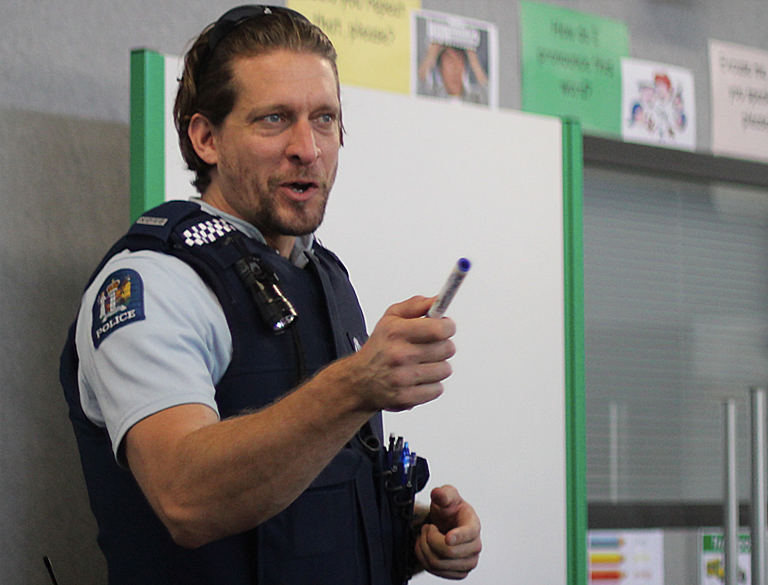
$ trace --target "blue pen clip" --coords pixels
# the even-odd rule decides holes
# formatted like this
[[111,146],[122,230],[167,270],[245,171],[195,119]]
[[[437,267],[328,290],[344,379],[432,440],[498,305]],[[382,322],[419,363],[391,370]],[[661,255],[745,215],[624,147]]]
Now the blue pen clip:
[[400,467],[401,473],[400,482],[403,486],[406,482],[409,469],[411,461],[410,451],[408,442],[405,442],[403,450],[401,456],[401,462]]
[[408,467],[407,474],[406,487],[410,490],[414,485],[414,477],[417,466],[417,455],[414,451],[410,455],[410,459]]

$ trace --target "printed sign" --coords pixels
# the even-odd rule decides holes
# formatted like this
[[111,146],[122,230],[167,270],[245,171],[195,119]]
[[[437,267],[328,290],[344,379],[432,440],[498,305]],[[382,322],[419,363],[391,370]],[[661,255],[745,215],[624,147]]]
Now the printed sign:
[[592,530],[588,532],[589,584],[609,583],[619,585],[664,585],[664,576],[663,531],[639,529],[637,530]]
[[690,150],[694,150],[696,146],[695,92],[693,75],[690,70],[660,63],[630,59],[622,59],[622,136],[624,141],[655,144],[663,146]]
[[621,131],[621,79],[620,58],[629,56],[628,30],[624,23],[542,3],[523,1],[521,7],[522,75],[522,110],[550,115],[578,117],[585,131],[620,135]]
[[[724,551],[724,538],[722,532],[710,531],[700,531],[701,585],[723,585],[725,578]],[[738,575],[738,584],[751,584],[751,539],[748,533],[739,534]]]
[[713,138],[712,149],[714,154],[763,160],[768,160],[768,52],[758,50],[743,46],[710,40],[709,45],[711,88],[712,88],[712,116]]
[[402,93],[410,93],[410,61],[411,11],[421,8],[421,0],[288,0],[287,6],[303,14],[327,34],[337,50],[339,75],[342,83]]
[[413,12],[412,67],[412,92],[416,94],[497,107],[498,102],[498,53],[497,28],[491,23],[468,19],[452,15],[423,11]]

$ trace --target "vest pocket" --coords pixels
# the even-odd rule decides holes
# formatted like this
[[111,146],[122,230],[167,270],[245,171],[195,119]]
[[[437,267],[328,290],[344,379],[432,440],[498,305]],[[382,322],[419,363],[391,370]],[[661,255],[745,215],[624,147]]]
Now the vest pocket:
[[284,511],[258,527],[258,564],[259,584],[356,585],[368,582],[365,539],[362,535],[357,506],[356,478],[364,461],[363,455],[345,447],[300,497]]

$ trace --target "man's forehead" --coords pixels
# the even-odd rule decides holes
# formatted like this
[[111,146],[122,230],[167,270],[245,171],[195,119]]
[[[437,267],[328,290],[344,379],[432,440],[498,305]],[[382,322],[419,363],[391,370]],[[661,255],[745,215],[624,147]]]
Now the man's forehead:
[[250,55],[242,55],[234,58],[232,65],[233,73],[236,79],[240,77],[245,79],[256,73],[273,77],[285,77],[293,75],[299,72],[306,74],[312,72],[319,74],[331,74],[336,82],[337,78],[336,68],[328,58],[313,52],[279,48]]
[[235,108],[289,107],[310,104],[312,108],[327,108],[340,109],[339,85],[331,62],[324,57],[313,53],[283,50],[252,56],[239,57],[233,64],[234,84],[236,95]]

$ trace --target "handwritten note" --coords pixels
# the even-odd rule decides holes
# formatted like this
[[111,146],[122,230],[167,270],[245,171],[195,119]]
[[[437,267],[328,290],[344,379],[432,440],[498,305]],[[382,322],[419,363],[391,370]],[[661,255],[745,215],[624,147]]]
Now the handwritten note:
[[712,92],[712,128],[713,140],[712,149],[715,154],[764,160],[768,160],[768,52],[762,51],[748,47],[710,40],[709,47],[711,88]]
[[410,93],[411,11],[421,8],[421,0],[289,0],[287,6],[303,14],[324,31],[337,48],[339,75],[342,83],[402,93]]
[[522,79],[522,109],[530,112],[579,118],[585,130],[618,134],[621,130],[621,57],[628,56],[628,34],[626,25],[618,21],[606,19],[544,3],[522,1],[521,6]]

